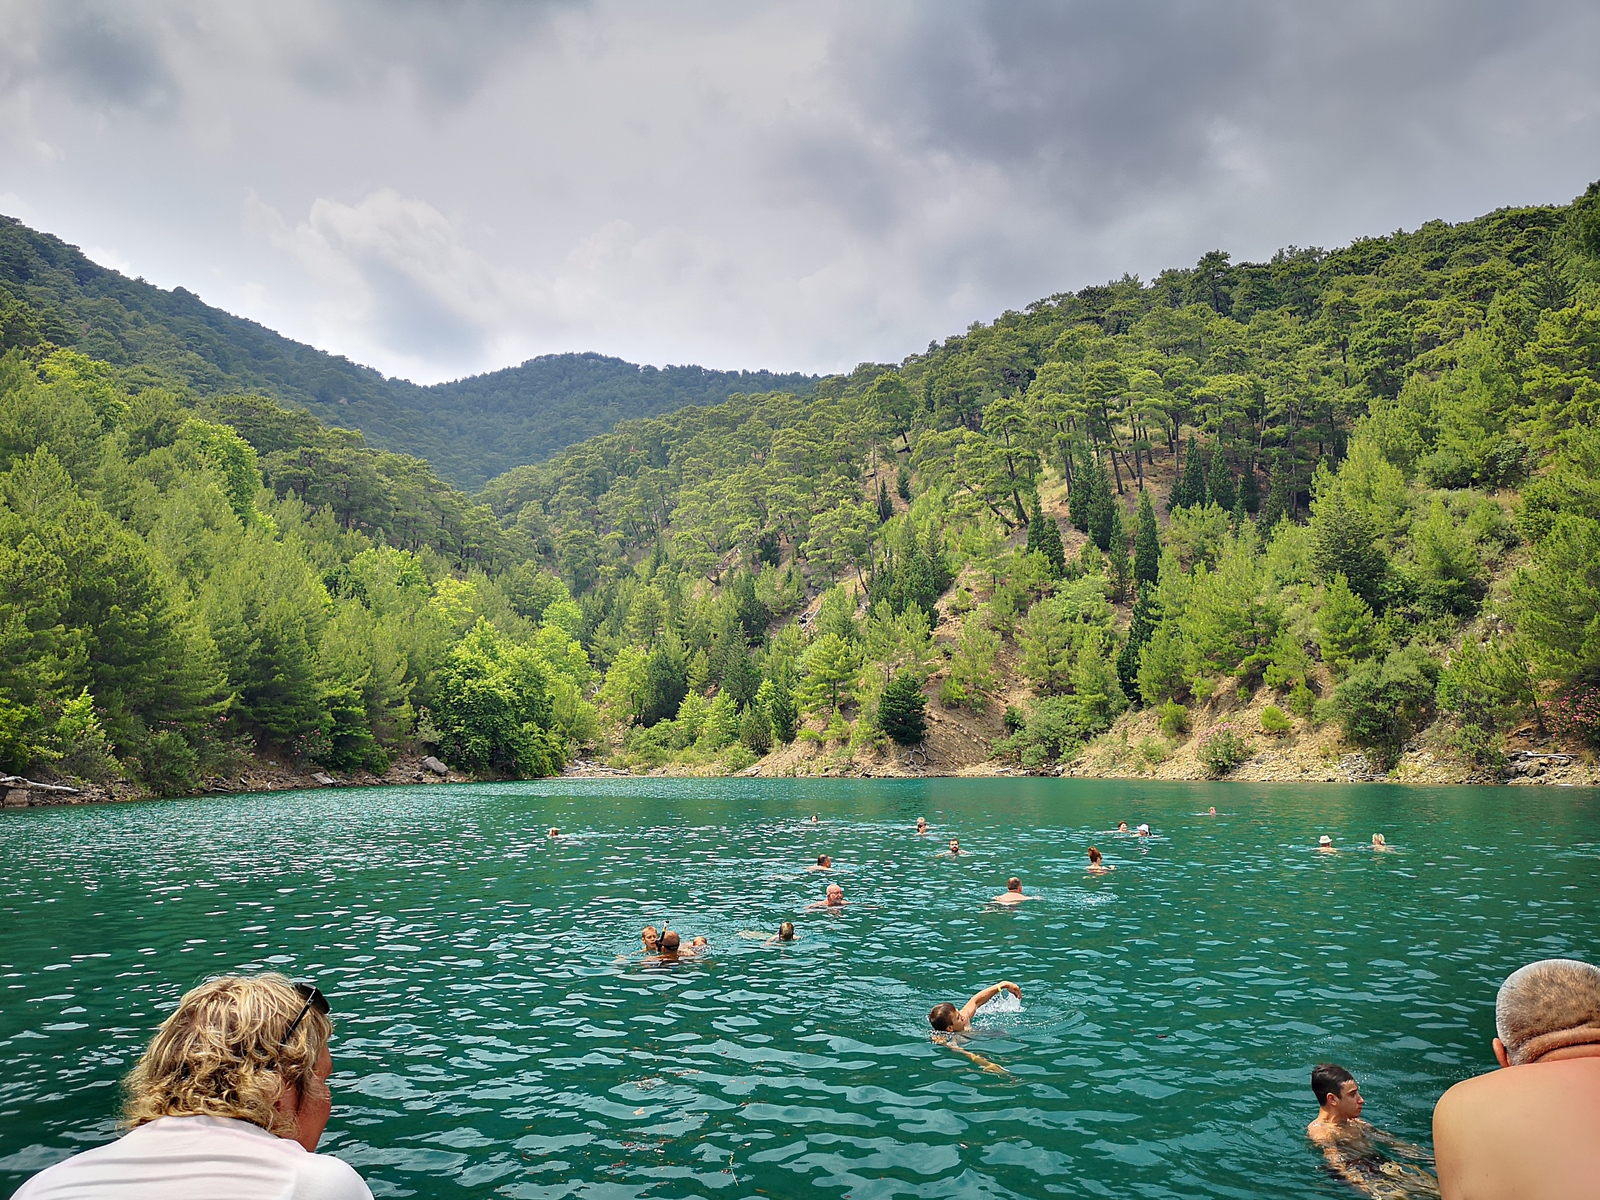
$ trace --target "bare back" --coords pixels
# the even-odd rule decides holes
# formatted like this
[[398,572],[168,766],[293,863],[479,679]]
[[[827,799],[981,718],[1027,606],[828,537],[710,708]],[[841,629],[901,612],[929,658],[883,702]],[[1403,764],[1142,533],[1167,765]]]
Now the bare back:
[[1447,1091],[1435,1107],[1433,1124],[1442,1200],[1574,1200],[1600,1196],[1600,1057],[1591,1056],[1508,1067],[1458,1083]]

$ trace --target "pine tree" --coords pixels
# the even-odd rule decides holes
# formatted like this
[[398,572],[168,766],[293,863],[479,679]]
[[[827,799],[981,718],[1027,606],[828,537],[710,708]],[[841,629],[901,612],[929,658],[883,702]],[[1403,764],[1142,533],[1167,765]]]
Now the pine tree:
[[1376,648],[1376,631],[1372,612],[1367,603],[1350,588],[1344,575],[1335,575],[1327,587],[1323,604],[1316,617],[1316,626],[1322,657],[1336,676],[1344,676],[1360,661],[1370,656]]
[[1249,520],[1249,515],[1245,505],[1244,497],[1242,492],[1237,495],[1231,512],[1232,524],[1235,532],[1242,531]]
[[926,737],[926,701],[922,685],[915,676],[909,673],[902,673],[894,677],[885,688],[878,706],[878,725],[883,732],[900,745],[917,745]]
[[1222,447],[1219,443],[1214,445],[1211,456],[1207,487],[1210,499],[1225,511],[1230,511],[1234,508],[1237,497],[1235,484]]
[[1116,507],[1103,466],[1096,464],[1086,470],[1089,487],[1088,533],[1099,549],[1105,552],[1111,544],[1112,526]]
[[1138,678],[1141,652],[1159,623],[1160,611],[1154,599],[1155,584],[1141,582],[1132,612],[1127,639],[1117,657],[1116,669],[1124,694],[1131,698],[1140,697]]
[[879,479],[877,502],[877,510],[880,524],[887,522],[894,512],[885,480]]
[[1124,524],[1121,504],[1113,502],[1111,509],[1111,527],[1109,531],[1107,551],[1109,562],[1109,572],[1113,585],[1116,600],[1120,602],[1126,598],[1133,585],[1133,567],[1128,554],[1128,540]]
[[[1080,461],[1073,469],[1068,501],[1069,519],[1074,528],[1082,532],[1087,532],[1089,528],[1089,516],[1092,493],[1090,482],[1091,468],[1087,461]],[[1068,454],[1069,460],[1076,457],[1069,448]]]
[[1278,521],[1289,515],[1290,500],[1289,475],[1284,456],[1280,455],[1270,468],[1268,493],[1260,511],[1259,526],[1263,534],[1268,534]]
[[1027,548],[1028,553],[1040,553],[1050,564],[1053,577],[1059,579],[1065,575],[1065,553],[1059,530],[1054,518],[1043,513],[1042,506],[1036,503],[1029,525]]
[[767,681],[763,686],[771,685],[772,691],[765,704],[774,736],[782,743],[787,744],[793,741],[797,732],[798,714],[794,698],[785,673],[781,678]]
[[909,503],[912,497],[910,472],[904,464],[900,464],[897,469],[896,480],[896,489],[901,499]]
[[1134,554],[1134,579],[1141,589],[1146,585],[1153,585],[1158,581],[1160,551],[1159,530],[1153,504],[1148,490],[1141,490],[1138,512]]
[[818,637],[807,650],[804,658],[806,678],[802,688],[802,700],[808,711],[819,712],[826,708],[830,713],[836,711],[841,703],[853,695],[860,661],[852,644],[835,633],[829,632]]
[[1254,457],[1246,461],[1239,487],[1239,495],[1243,499],[1246,511],[1252,515],[1259,512],[1262,498]]
[[1169,503],[1169,511],[1181,508],[1204,506],[1206,500],[1206,485],[1204,468],[1195,437],[1191,436],[1184,454],[1183,465]]
[[741,721],[739,742],[747,749],[758,755],[764,755],[772,749],[773,733],[772,725],[761,705],[752,703],[746,711]]
[[1363,512],[1346,499],[1342,485],[1335,479],[1330,481],[1315,504],[1312,523],[1312,568],[1319,576],[1330,582],[1335,575],[1343,575],[1352,591],[1377,610],[1388,568],[1387,556],[1377,544],[1371,523]]

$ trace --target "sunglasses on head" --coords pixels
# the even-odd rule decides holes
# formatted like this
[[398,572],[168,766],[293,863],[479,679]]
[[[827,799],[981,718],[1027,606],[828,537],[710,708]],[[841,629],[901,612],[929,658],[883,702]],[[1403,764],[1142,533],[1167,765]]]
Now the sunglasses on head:
[[286,1029],[281,1041],[286,1044],[308,1013],[313,1009],[323,1016],[330,1015],[330,1003],[317,986],[307,983],[294,983],[294,988],[304,999],[304,1004],[299,1013]]

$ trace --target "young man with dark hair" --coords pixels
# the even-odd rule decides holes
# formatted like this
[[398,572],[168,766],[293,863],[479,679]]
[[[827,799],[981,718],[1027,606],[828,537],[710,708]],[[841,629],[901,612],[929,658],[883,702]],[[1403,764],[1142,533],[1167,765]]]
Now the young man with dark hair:
[[1307,1126],[1307,1137],[1322,1149],[1330,1171],[1360,1191],[1372,1195],[1393,1193],[1396,1180],[1405,1179],[1430,1191],[1437,1186],[1431,1175],[1410,1163],[1399,1163],[1379,1152],[1380,1145],[1403,1156],[1431,1162],[1431,1158],[1421,1148],[1399,1140],[1360,1117],[1365,1103],[1356,1080],[1346,1068],[1330,1062],[1313,1067],[1310,1086],[1319,1103],[1319,1115]]
[[929,1012],[929,1022],[934,1031],[932,1035],[934,1041],[962,1055],[989,1073],[1010,1074],[1006,1070],[988,1059],[965,1048],[963,1035],[970,1030],[971,1022],[977,1010],[1006,990],[1021,999],[1020,985],[1009,981],[1002,981],[977,993],[959,1008],[950,1002],[937,1003]]

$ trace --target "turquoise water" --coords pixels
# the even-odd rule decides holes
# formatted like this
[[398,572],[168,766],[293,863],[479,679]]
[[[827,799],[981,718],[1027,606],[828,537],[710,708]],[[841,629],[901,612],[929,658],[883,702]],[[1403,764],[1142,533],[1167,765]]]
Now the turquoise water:
[[[320,982],[335,1004],[335,1113],[323,1146],[357,1165],[378,1195],[570,1197],[1219,1196],[1341,1195],[1304,1144],[1311,1064],[1334,1058],[1361,1077],[1369,1119],[1426,1143],[1432,1103],[1448,1084],[1490,1066],[1493,988],[1517,964],[1554,954],[1600,959],[1600,792],[1569,790],[1167,785],[1031,780],[793,782],[620,780],[300,793],[4,814],[0,832],[0,1196],[58,1157],[112,1137],[117,1081],[181,991],[212,972],[274,968]],[[1023,985],[1021,1011],[982,1013],[970,1047],[1010,1072],[998,1076],[929,1041],[926,1010],[1006,977]],[[661,970],[638,962],[638,928],[662,920],[712,940],[710,960]],[[1011,873],[1042,899],[1014,912],[985,909]],[[783,948],[736,936],[792,917],[800,938]],[[800,911],[834,879],[852,904],[842,914]],[[1149,845],[1104,834],[1120,818],[1156,827]],[[1099,879],[1081,871],[1092,841],[1118,869]],[[1380,830],[1398,850],[1381,856],[1361,847]],[[835,858],[830,876],[802,870],[821,851]],[[1323,831],[1346,851],[1331,857],[1312,849]],[[953,834],[971,856],[934,857]],[[927,815],[934,836],[914,836],[915,816]]]

